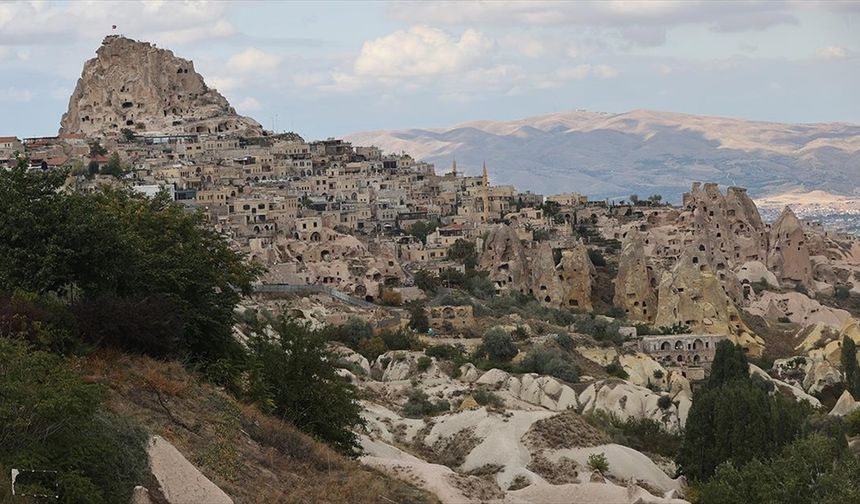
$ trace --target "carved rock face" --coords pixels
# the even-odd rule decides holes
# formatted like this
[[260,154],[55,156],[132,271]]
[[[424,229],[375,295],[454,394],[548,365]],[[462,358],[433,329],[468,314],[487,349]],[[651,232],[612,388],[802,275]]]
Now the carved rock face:
[[528,258],[514,229],[507,225],[501,224],[491,229],[484,243],[483,250],[480,256],[479,263],[480,268],[489,272],[489,279],[493,281],[499,290],[524,293],[528,292],[529,275]]
[[810,260],[809,251],[802,225],[790,208],[786,207],[772,227],[770,234],[770,252],[768,256],[768,266],[777,276],[780,281],[787,281],[797,284],[801,284],[808,287],[812,287],[812,265]]
[[657,305],[657,297],[656,293],[657,279],[655,273],[649,267],[642,238],[639,232],[634,227],[628,233],[623,243],[619,260],[618,271],[615,281],[615,289],[613,304],[617,307],[624,310],[627,317],[633,320],[646,321],[652,321],[656,315]]
[[247,136],[256,136],[262,133],[262,127],[252,119],[238,115],[221,94],[207,86],[190,61],[174,56],[171,51],[157,48],[150,44],[118,36],[107,36],[97,52],[97,56],[85,63],[82,74],[70,99],[68,111],[62,116],[60,133],[81,133],[87,136],[118,134],[124,127],[136,132],[183,133],[231,133]]

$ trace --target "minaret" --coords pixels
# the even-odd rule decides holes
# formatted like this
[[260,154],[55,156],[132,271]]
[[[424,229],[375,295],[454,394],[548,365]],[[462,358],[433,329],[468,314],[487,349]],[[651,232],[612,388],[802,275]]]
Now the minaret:
[[486,163],[484,160],[483,165],[482,188],[483,210],[483,219],[485,223],[489,223],[489,188],[488,173]]
[[453,158],[452,162],[451,175],[453,175],[455,178],[457,175],[457,167],[456,158]]

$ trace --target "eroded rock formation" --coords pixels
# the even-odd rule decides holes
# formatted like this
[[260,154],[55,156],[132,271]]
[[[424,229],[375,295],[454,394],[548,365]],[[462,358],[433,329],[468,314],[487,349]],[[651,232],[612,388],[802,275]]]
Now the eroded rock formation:
[[500,291],[514,291],[524,293],[528,291],[529,275],[528,259],[524,249],[514,229],[507,225],[501,224],[492,228],[486,238],[479,260],[480,268],[489,272],[489,279],[494,282]]
[[796,284],[801,284],[807,287],[812,287],[812,267],[802,225],[791,209],[787,206],[777,221],[773,224],[770,234],[770,251],[768,257],[768,268],[775,273],[780,281],[786,281]]
[[729,335],[735,342],[747,348],[750,354],[759,355],[763,350],[763,341],[749,330],[742,320],[738,309],[727,294],[716,272],[702,260],[699,249],[688,249],[684,253],[678,263],[671,271],[664,273],[659,286],[658,305],[655,326],[670,326],[678,322],[685,324],[694,332]]
[[637,229],[633,228],[628,233],[623,243],[619,259],[618,272],[614,282],[615,288],[613,303],[616,307],[624,310],[627,317],[633,320],[652,321],[656,315],[657,303],[657,297],[656,293],[657,279],[655,274],[649,266],[644,250],[643,240]]
[[222,95],[206,85],[201,75],[196,72],[191,61],[176,57],[171,51],[157,48],[151,44],[113,35],[105,38],[95,57],[85,63],[82,74],[70,99],[68,110],[61,119],[60,133],[81,133],[89,137],[118,133],[125,128],[138,132],[183,133],[233,133],[245,136],[258,136],[263,132],[260,124],[250,118],[238,115]]

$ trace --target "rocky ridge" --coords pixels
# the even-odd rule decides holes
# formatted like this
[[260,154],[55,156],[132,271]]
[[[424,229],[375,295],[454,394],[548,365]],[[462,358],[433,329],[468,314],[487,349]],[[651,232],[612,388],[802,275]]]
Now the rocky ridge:
[[116,134],[127,128],[135,132],[176,133],[230,133],[245,136],[258,136],[263,133],[260,124],[250,118],[239,115],[218,91],[207,86],[201,75],[194,70],[193,62],[175,56],[172,51],[158,48],[149,43],[137,41],[120,36],[112,35],[105,38],[95,57],[85,63],[82,74],[70,99],[67,112],[62,116],[60,134],[78,133],[89,137]]

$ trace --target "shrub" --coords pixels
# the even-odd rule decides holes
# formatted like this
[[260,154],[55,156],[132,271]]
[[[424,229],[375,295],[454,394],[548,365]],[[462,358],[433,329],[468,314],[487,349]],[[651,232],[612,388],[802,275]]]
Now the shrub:
[[515,330],[511,334],[512,338],[517,341],[520,341],[528,339],[528,332],[521,326],[517,326]]
[[478,389],[473,393],[473,397],[479,405],[493,407],[499,409],[504,408],[504,403],[503,399],[493,392],[483,389]]
[[415,285],[427,293],[435,293],[441,283],[439,277],[428,271],[424,270],[418,270],[414,276],[414,281]]
[[429,347],[424,350],[426,356],[451,361],[464,361],[465,350],[463,346],[459,344],[457,345],[444,344],[442,345],[434,345]]
[[854,436],[860,435],[860,409],[855,409],[853,412],[845,416],[844,419],[845,426],[848,434]]
[[835,289],[835,296],[837,299],[844,300],[850,298],[850,289],[846,286],[837,286]]
[[379,356],[383,354],[388,350],[384,341],[380,336],[373,336],[373,337],[362,339],[357,346],[357,352],[372,362],[374,360]]
[[37,351],[31,351],[22,343],[0,337],[0,395],[3,399],[0,403],[0,467],[47,467],[59,472],[57,480],[62,502],[79,502],[98,503],[129,502],[133,486],[144,483],[147,462],[145,433],[127,420],[105,413],[101,408],[102,392],[99,387],[85,383],[55,355]]
[[395,330],[385,330],[380,332],[379,336],[384,343],[387,350],[421,350],[421,344],[418,338],[413,332],[403,329],[397,329]]
[[547,348],[539,345],[528,352],[520,364],[520,369],[525,372],[530,372],[552,376],[571,383],[576,383],[579,379],[579,370],[568,354]]
[[624,336],[619,333],[620,323],[618,320],[610,322],[605,319],[592,316],[583,316],[575,322],[575,327],[577,331],[591,336],[600,343],[619,345],[624,342]]
[[665,410],[671,407],[673,403],[672,402],[671,397],[667,395],[661,395],[659,399],[658,400],[658,405],[661,409]]
[[141,299],[102,297],[74,305],[73,311],[77,320],[80,336],[83,341],[94,346],[113,348],[127,352],[148,355],[158,358],[166,358],[178,354],[181,347],[184,319],[172,302],[160,295]]
[[622,379],[626,379],[630,376],[628,374],[620,364],[616,362],[612,362],[604,368],[607,373],[611,376],[617,377]]
[[602,453],[594,453],[590,454],[587,461],[587,465],[589,469],[593,471],[597,471],[601,473],[606,473],[609,469],[609,464],[605,454],[601,452]]
[[591,262],[594,266],[599,267],[606,267],[607,263],[603,255],[599,250],[595,249],[588,249],[588,255]]
[[426,356],[422,356],[417,359],[417,369],[420,371],[426,371],[430,367],[432,363],[432,359]]
[[323,331],[327,339],[339,341],[353,349],[357,349],[360,342],[373,336],[373,328],[371,324],[359,318],[349,318],[346,323],[340,326],[327,326]]
[[265,411],[275,414],[315,437],[324,441],[342,453],[351,454],[359,447],[354,428],[364,424],[355,388],[346,380],[340,377],[331,363],[338,359],[330,353],[321,334],[311,332],[305,327],[282,318],[274,322],[273,328],[276,334],[274,338],[256,334],[249,338],[249,359],[248,396]]
[[409,310],[410,316],[409,327],[414,330],[420,333],[426,333],[429,329],[429,320],[424,305],[420,303],[413,303]]
[[450,405],[446,400],[441,400],[434,403],[430,401],[426,393],[418,389],[413,388],[410,392],[407,401],[402,408],[402,412],[405,417],[412,418],[421,418],[433,415],[450,410]]
[[653,373],[653,377],[658,380],[662,379],[664,377],[664,373],[663,370],[659,369],[655,369]]
[[645,418],[638,419],[630,417],[623,420],[615,415],[601,410],[597,410],[584,416],[586,420],[594,426],[604,431],[609,435],[611,442],[628,446],[639,451],[657,454],[667,457],[675,457],[683,439],[682,435],[673,432],[669,432],[657,421]]
[[569,351],[573,349],[574,345],[574,341],[572,337],[566,332],[561,332],[556,336],[556,340],[559,345],[564,349]]
[[386,306],[400,306],[402,303],[402,297],[400,293],[391,289],[383,289],[380,298],[382,304]]
[[509,361],[519,352],[510,335],[498,328],[494,328],[487,331],[482,338],[482,350],[491,360],[504,362]]

